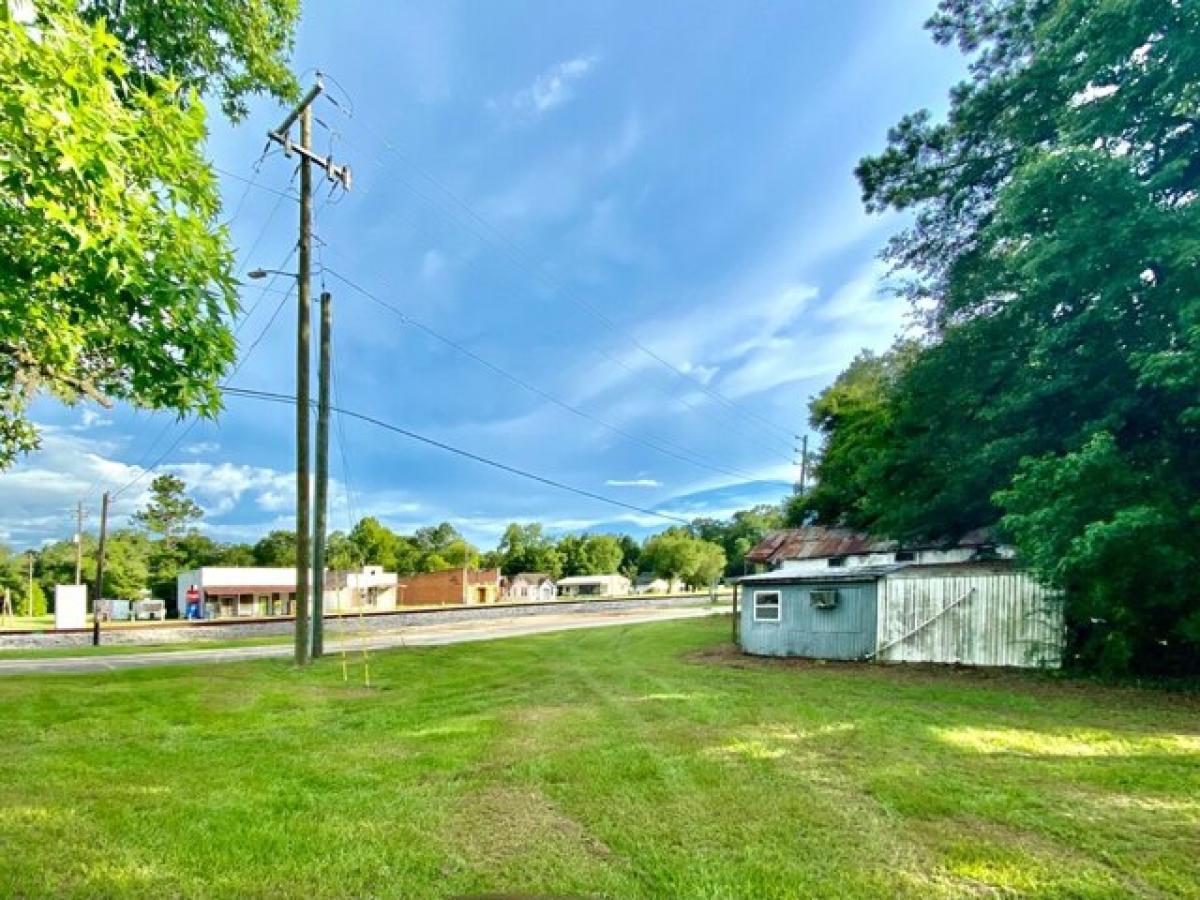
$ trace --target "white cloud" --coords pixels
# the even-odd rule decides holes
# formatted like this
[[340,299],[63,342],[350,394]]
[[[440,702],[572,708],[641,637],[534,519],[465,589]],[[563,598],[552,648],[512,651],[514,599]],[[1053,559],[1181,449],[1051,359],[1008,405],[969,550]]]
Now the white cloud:
[[72,431],[83,432],[96,428],[106,427],[113,424],[112,420],[93,410],[85,408],[82,412],[79,424],[70,427]]
[[[0,531],[6,533],[8,540],[27,546],[70,537],[74,529],[74,511],[76,503],[82,500],[90,507],[94,523],[101,491],[114,490],[132,482],[142,470],[106,457],[113,445],[42,425],[42,448],[20,461],[0,478]],[[110,517],[114,525],[118,525],[144,502],[145,483],[141,483],[111,500]]]
[[662,482],[654,479],[646,478],[624,480],[618,479],[610,479],[605,481],[606,486],[621,487],[656,488],[662,486]]
[[[182,478],[205,510],[206,516],[219,517],[232,511],[246,498],[251,499],[258,508],[272,513],[294,513],[295,477],[294,472],[285,472],[266,467],[258,467],[228,462],[216,463],[195,462],[171,465],[163,467]],[[333,496],[341,489],[338,483],[331,479],[329,493]]]
[[204,455],[214,453],[220,449],[220,445],[212,441],[201,441],[190,443],[181,448],[182,452],[191,455]]
[[508,110],[522,116],[531,117],[539,116],[569,101],[574,95],[574,85],[590,71],[598,60],[597,54],[579,56],[555,64],[537,76],[532,83],[501,100],[491,100],[488,105],[491,109]]

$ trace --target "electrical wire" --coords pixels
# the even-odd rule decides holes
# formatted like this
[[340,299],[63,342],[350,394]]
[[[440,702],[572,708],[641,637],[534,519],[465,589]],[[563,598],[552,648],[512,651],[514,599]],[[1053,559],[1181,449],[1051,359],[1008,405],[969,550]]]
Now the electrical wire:
[[752,481],[757,479],[751,474],[705,461],[686,451],[673,450],[667,443],[642,437],[583,410],[555,396],[481,356],[462,344],[438,332],[429,326],[410,316],[336,270],[326,267],[324,271],[399,318],[402,323],[410,325],[527,391],[572,414],[602,427],[635,443],[688,464],[721,474]]
[[[676,366],[641,341],[591,302],[574,293],[561,281],[546,273],[529,251],[475,210],[464,200],[434,176],[424,170],[390,141],[374,135],[384,148],[438,190],[482,229],[494,236],[494,240],[467,225],[401,176],[397,180],[422,199],[434,206],[440,213],[471,232],[480,239],[495,246],[497,240],[510,250],[509,258],[519,267],[529,272],[546,286],[587,311],[609,329],[693,388],[698,389],[727,408],[790,442],[795,437],[792,432],[733,401]],[[368,132],[374,131],[367,123],[361,122]],[[788,443],[788,454],[793,449]]]
[[[139,483],[148,475],[156,470],[191,432],[201,419],[201,415],[193,414],[184,430],[178,434],[175,439],[157,458],[149,467],[141,467],[137,475],[110,495],[114,500]],[[265,336],[292,294],[290,290],[282,296],[276,308],[262,329],[232,370],[221,388],[225,391],[228,380],[234,377]]]
[[[608,497],[543,476],[528,471],[437,440],[363,413],[331,405],[331,410],[349,418],[356,419],[427,445],[526,479],[607,504],[685,525],[691,524],[687,520],[677,516]],[[295,395],[241,388],[230,387],[225,389],[225,393],[236,396],[296,406]]]

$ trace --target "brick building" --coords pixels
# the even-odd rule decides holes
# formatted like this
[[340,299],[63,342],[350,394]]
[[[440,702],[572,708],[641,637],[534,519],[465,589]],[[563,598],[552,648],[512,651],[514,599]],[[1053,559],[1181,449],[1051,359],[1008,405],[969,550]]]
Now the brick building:
[[454,569],[444,571],[400,576],[397,585],[398,601],[401,606],[466,605],[494,604],[500,600],[500,569],[475,570],[465,569]]

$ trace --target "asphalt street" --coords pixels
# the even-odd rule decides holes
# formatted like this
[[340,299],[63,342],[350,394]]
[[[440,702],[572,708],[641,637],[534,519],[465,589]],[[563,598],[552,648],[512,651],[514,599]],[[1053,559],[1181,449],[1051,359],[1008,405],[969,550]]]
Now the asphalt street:
[[[628,625],[702,617],[726,612],[723,608],[647,608],[611,612],[580,612],[454,622],[445,624],[413,626],[394,631],[374,632],[362,636],[326,631],[326,653],[336,653],[344,649],[357,651],[432,646],[493,640],[579,629]],[[77,656],[34,659],[5,659],[0,653],[0,674],[77,673],[172,665],[221,663],[290,657],[294,651],[290,644],[269,645],[148,652],[132,652],[105,656],[89,655],[84,650]]]

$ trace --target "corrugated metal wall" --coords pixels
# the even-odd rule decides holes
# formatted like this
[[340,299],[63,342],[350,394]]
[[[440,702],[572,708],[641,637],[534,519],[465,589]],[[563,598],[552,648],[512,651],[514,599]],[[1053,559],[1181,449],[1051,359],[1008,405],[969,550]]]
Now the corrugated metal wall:
[[[906,577],[899,573],[880,580],[877,629],[880,660],[899,662],[938,662],[988,666],[1059,667],[1064,639],[1061,598],[1024,572],[996,573],[966,573],[950,575]],[[969,596],[921,630],[900,641],[902,637],[970,592]]]
[[[875,647],[876,611],[876,582],[759,585],[742,585],[740,638],[742,649],[751,654],[775,656],[797,656],[830,659],[855,659],[865,657]],[[777,622],[754,622],[754,592],[768,590],[781,592],[781,620]],[[838,590],[838,604],[833,610],[814,609],[810,600],[812,591]]]

